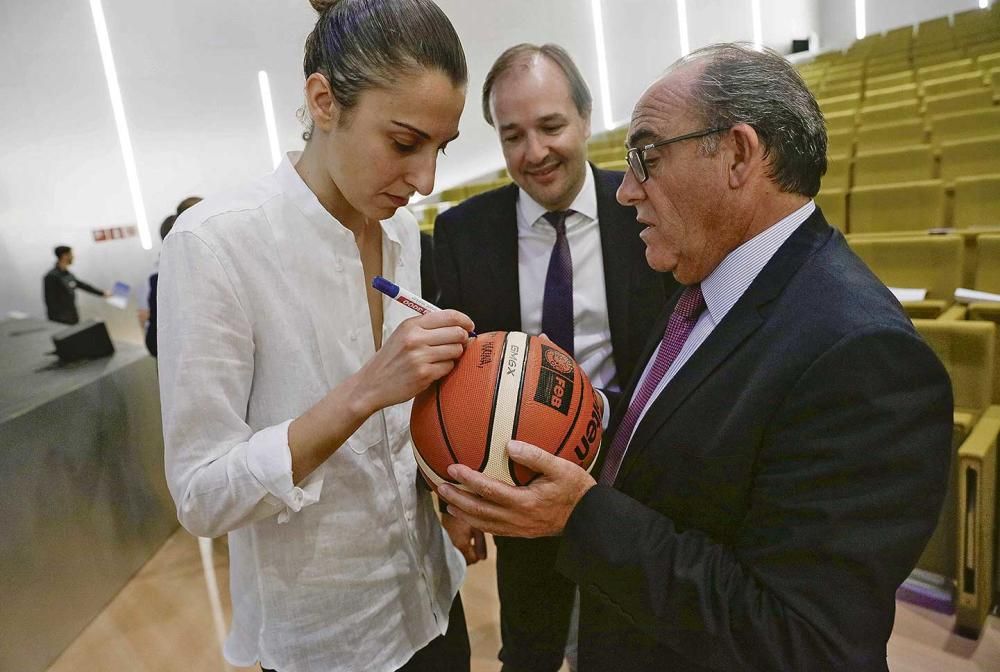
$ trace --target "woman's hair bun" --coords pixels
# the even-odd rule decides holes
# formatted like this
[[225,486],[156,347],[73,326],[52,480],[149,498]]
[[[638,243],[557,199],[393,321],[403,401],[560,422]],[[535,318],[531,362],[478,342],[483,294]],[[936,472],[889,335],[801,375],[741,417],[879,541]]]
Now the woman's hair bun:
[[329,8],[336,4],[339,0],[309,0],[310,4],[317,12],[321,14]]

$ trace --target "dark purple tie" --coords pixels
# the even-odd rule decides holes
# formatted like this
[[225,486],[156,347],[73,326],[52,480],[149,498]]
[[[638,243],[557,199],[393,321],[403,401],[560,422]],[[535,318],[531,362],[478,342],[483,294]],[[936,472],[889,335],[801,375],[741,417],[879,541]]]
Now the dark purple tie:
[[652,365],[638,392],[633,396],[626,413],[617,429],[598,481],[602,485],[613,485],[630,440],[639,418],[655,390],[679,354],[705,306],[699,284],[686,288],[682,293],[673,311]]
[[573,210],[547,212],[544,216],[556,231],[556,241],[552,250],[547,271],[542,310],[542,332],[551,340],[567,352],[570,356],[574,356],[573,272],[571,253],[566,234],[566,219]]

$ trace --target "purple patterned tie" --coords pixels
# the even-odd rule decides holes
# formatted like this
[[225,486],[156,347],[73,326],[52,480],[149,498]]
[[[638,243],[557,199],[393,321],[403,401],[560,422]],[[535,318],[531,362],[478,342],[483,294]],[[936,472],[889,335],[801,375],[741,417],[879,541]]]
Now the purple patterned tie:
[[556,241],[552,250],[548,266],[543,298],[542,315],[542,332],[551,340],[567,352],[570,356],[574,356],[573,272],[571,252],[566,235],[566,218],[574,211],[564,210],[545,213],[544,217],[554,227],[556,234]]
[[640,416],[658,385],[679,354],[705,306],[700,285],[694,285],[686,288],[681,295],[671,315],[665,332],[651,368],[641,387],[633,397],[626,413],[617,429],[598,481],[602,485],[613,485],[633,432]]

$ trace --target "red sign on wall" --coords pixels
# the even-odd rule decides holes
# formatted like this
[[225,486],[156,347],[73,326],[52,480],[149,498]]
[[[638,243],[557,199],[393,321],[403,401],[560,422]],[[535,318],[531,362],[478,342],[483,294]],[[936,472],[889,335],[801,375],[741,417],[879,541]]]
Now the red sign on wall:
[[95,229],[92,231],[95,242],[103,242],[134,237],[138,235],[137,226],[122,226],[102,229]]

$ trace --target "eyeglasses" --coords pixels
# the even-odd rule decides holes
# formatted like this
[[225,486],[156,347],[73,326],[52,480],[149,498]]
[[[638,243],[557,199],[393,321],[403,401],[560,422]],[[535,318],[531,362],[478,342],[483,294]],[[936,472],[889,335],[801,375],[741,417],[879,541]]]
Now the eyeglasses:
[[718,128],[690,133],[645,145],[640,147],[628,149],[626,157],[629,167],[640,184],[648,180],[648,174],[645,162],[645,152],[651,149],[680,141],[704,137],[712,134],[729,130],[728,127],[718,127]]

